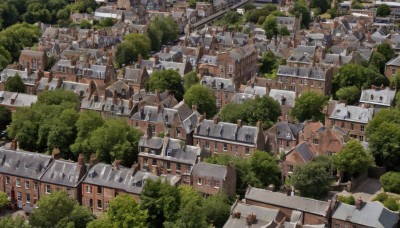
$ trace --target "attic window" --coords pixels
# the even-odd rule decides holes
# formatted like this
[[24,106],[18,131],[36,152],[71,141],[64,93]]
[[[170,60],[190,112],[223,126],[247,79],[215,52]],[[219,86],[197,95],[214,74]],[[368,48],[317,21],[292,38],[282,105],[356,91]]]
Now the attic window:
[[381,97],[380,95],[379,100],[382,101],[383,99],[382,95]]
[[291,134],[289,133],[287,133],[286,136],[286,138],[291,138]]
[[372,101],[374,98],[374,97],[371,93],[370,98]]

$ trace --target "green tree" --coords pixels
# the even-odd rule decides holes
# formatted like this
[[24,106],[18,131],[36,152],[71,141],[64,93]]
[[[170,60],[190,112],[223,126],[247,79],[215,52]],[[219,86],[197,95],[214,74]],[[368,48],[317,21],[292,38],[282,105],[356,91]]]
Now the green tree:
[[141,203],[140,205],[142,210],[147,210],[149,215],[148,220],[149,227],[160,227],[166,222],[174,222],[177,218],[177,212],[179,211],[180,203],[180,195],[179,191],[176,187],[171,185],[167,182],[163,181],[160,179],[157,180],[147,179],[143,188],[141,195]]
[[390,82],[391,86],[395,87],[396,90],[399,90],[400,88],[400,72],[398,73],[394,76],[393,75]]
[[185,75],[183,81],[184,81],[184,85],[185,91],[189,90],[191,86],[198,84],[199,84],[199,79],[196,72],[194,71],[192,71],[186,74]]
[[348,141],[339,153],[334,156],[334,162],[335,166],[341,171],[345,172],[353,176],[361,174],[367,171],[370,167],[374,166],[374,161],[372,155],[368,153],[358,140],[353,139]]
[[243,7],[246,12],[252,10],[256,9],[257,8],[254,4],[250,3],[246,3]]
[[267,38],[270,39],[277,35],[279,32],[277,23],[276,19],[273,15],[269,15],[266,19],[264,23],[263,24],[263,29],[265,30]]
[[321,10],[321,14],[325,13],[330,7],[331,4],[329,0],[312,0],[311,4],[313,8],[319,8]]
[[167,16],[169,17],[165,17],[161,18],[157,17],[151,22],[150,26],[150,28],[153,24],[157,30],[161,32],[162,36],[161,37],[161,43],[167,43],[167,42],[176,40],[178,36],[179,32],[179,28],[177,24],[171,16]]
[[60,105],[65,104],[66,107],[71,108],[78,108],[80,103],[79,97],[74,93],[71,91],[70,91],[58,89],[54,90],[47,90],[42,92],[38,97],[37,103],[39,104],[50,105]]
[[12,118],[11,111],[2,106],[0,106],[0,132],[6,129],[6,128],[11,122]]
[[351,195],[347,197],[345,196],[340,196],[338,197],[338,201],[351,205],[355,205],[355,198]]
[[370,67],[374,69],[378,72],[382,74],[384,74],[386,62],[387,62],[385,56],[379,52],[374,51],[370,59],[369,66]]
[[262,59],[260,67],[260,72],[264,74],[268,74],[272,72],[274,68],[275,69],[278,68],[279,64],[278,58],[275,55],[270,49],[269,51],[265,52]]
[[117,45],[117,49],[115,53],[115,65],[118,69],[119,68],[125,65],[129,64],[133,62],[137,59],[137,55],[135,58],[135,49],[133,45],[130,43],[125,41]]
[[326,103],[326,99],[327,100],[325,96],[317,92],[309,91],[311,92],[306,92],[302,94],[299,98],[296,99],[294,107],[291,112],[291,115],[300,121],[311,120],[309,119],[316,120],[323,120],[323,113],[321,112],[323,107]]
[[387,62],[395,57],[395,52],[391,45],[388,43],[382,43],[384,44],[380,44],[375,48],[377,48],[377,52],[381,53],[386,59],[386,63]]
[[82,19],[84,20],[81,20],[80,24],[80,28],[83,29],[89,29],[93,26],[92,25],[88,20]]
[[150,90],[153,91],[157,90],[160,92],[169,91],[173,92],[174,95],[177,100],[180,101],[183,99],[184,89],[182,82],[182,78],[181,77],[177,71],[172,69],[167,69],[169,70],[161,70],[155,71],[151,74],[149,82]]
[[9,200],[6,193],[4,192],[0,192],[0,209],[2,209],[6,207],[9,203]]
[[319,199],[324,197],[328,194],[329,190],[330,180],[330,175],[325,166],[318,162],[311,162],[304,165],[296,166],[292,175],[290,179],[290,183],[295,187],[295,189],[299,190],[302,196],[307,197]]
[[99,127],[91,133],[90,139],[89,143],[92,149],[96,154],[98,159],[107,163],[110,163],[115,160],[121,160],[123,165],[129,167],[137,160],[138,150],[138,142],[143,133],[140,131],[127,125],[126,121],[120,120],[107,120],[103,126]]
[[87,207],[81,206],[67,195],[66,192],[57,191],[49,195],[41,197],[37,204],[38,208],[35,208],[30,216],[29,220],[30,224],[34,227],[65,227],[62,225],[68,224],[69,227],[73,227],[82,228],[86,227],[86,224],[94,218]]
[[5,69],[12,60],[11,53],[10,55],[9,51],[2,46],[0,44],[0,69]]
[[227,195],[220,193],[222,194],[213,195],[209,197],[205,200],[203,208],[207,219],[211,224],[218,228],[223,227],[228,218],[230,214],[230,209],[231,203],[227,196]]
[[282,36],[289,36],[290,34],[290,33],[287,27],[285,26],[281,26],[279,29],[279,34]]
[[296,1],[292,10],[292,14],[293,14],[297,17],[302,17],[301,23],[302,27],[307,28],[309,27],[309,23],[311,22],[311,13],[305,1],[303,0],[300,0]]
[[74,144],[70,146],[72,152],[77,156],[81,153],[84,155],[86,160],[88,161],[90,157],[91,153],[93,153],[92,149],[90,145],[90,139],[93,132],[104,124],[104,120],[97,112],[93,111],[85,111],[80,113],[79,118],[74,125],[77,129],[77,136]]
[[141,54],[143,58],[148,58],[149,53],[151,50],[151,42],[148,36],[144,34],[129,34],[124,37],[125,41],[131,43],[134,48],[134,61],[136,61],[139,55],[140,54]]
[[16,76],[8,77],[5,83],[5,87],[4,87],[6,91],[22,93],[26,92],[25,91],[25,87],[24,83],[21,78],[18,74],[14,75]]
[[147,34],[151,42],[151,50],[154,51],[159,51],[161,47],[161,43],[163,34],[162,31],[158,30],[157,25],[153,23],[150,23],[150,25],[147,31]]
[[385,191],[399,194],[400,192],[400,173],[398,172],[388,172],[386,173],[380,177],[380,181]]
[[228,11],[228,12],[224,14],[223,19],[226,23],[230,25],[235,24],[239,22],[241,18],[241,14],[238,13],[234,11]]
[[391,10],[389,6],[386,4],[383,4],[379,5],[376,12],[377,16],[385,17],[389,15],[390,15]]
[[148,215],[146,210],[141,210],[139,205],[132,196],[125,194],[116,196],[112,201],[111,199],[109,208],[105,214],[99,219],[95,220],[88,224],[88,227],[104,227],[108,228],[117,227],[125,228],[134,227],[142,228],[147,227],[147,219]]
[[199,85],[194,85],[185,93],[184,98],[185,103],[190,107],[192,107],[192,105],[196,105],[200,113],[204,113],[205,112],[208,118],[212,118],[216,113],[217,112],[216,107],[216,98],[213,91],[212,90],[208,88],[198,84]]
[[31,226],[25,223],[25,219],[20,215],[15,216],[17,217],[12,217],[11,215],[7,215],[7,216],[0,218],[0,227],[5,228],[17,228],[15,227],[22,228],[30,228]]
[[336,93],[336,95],[339,100],[343,100],[347,102],[347,104],[352,105],[357,103],[358,102],[361,95],[361,91],[355,86],[348,86],[350,87],[346,87],[339,89]]

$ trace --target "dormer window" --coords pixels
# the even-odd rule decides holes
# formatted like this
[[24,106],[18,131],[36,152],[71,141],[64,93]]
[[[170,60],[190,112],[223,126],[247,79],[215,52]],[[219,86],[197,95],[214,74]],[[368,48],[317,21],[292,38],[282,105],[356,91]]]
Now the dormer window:
[[374,98],[374,97],[371,93],[370,98],[372,101]]
[[291,138],[291,134],[289,133],[287,133],[286,136],[286,138]]
[[382,95],[381,97],[380,95],[379,100],[382,101],[383,99]]

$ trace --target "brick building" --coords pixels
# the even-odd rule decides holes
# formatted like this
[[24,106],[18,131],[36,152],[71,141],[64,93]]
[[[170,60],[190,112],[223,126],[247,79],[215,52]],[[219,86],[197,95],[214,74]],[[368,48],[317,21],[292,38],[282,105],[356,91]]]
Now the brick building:
[[19,208],[23,208],[27,205],[31,205],[35,204],[42,194],[40,180],[42,176],[53,160],[52,156],[37,153],[25,152],[16,150],[16,143],[15,140],[10,148],[14,150],[8,150],[4,148],[0,148],[0,156],[2,161],[0,164],[0,190],[6,193],[11,202],[11,204]]
[[193,138],[194,138],[194,145],[200,146],[202,148],[209,149],[212,155],[223,154],[227,153],[233,156],[238,156],[242,158],[249,157],[253,154],[254,150],[265,150],[265,139],[260,122],[258,122],[256,126],[249,126],[243,125],[241,120],[238,120],[236,124],[224,122],[220,122],[218,115],[212,120],[205,119],[201,115],[195,127]]
[[386,63],[385,70],[385,75],[389,80],[399,72],[400,72],[400,56],[397,56],[397,57],[393,59]]
[[335,207],[337,203],[336,199],[328,200],[327,202],[298,196],[292,196],[277,192],[251,187],[246,190],[245,197],[245,203],[250,205],[254,205],[268,208],[281,210],[285,215],[287,220],[285,221],[290,222],[292,216],[296,216],[300,219],[296,222],[301,225],[323,225],[326,227],[330,227],[330,218]]
[[150,77],[145,67],[141,68],[140,67],[140,62],[141,61],[139,58],[137,68],[131,67],[126,67],[123,72],[125,73],[118,79],[124,82],[131,88],[133,93],[138,92],[142,89],[144,89],[145,84],[147,83]]
[[364,104],[364,106],[368,107],[385,108],[393,107],[396,94],[396,91],[391,89],[388,87],[385,88],[384,86],[379,87],[375,86],[371,86],[371,88],[369,89],[362,88],[361,94],[359,102]]
[[201,162],[194,165],[192,173],[192,184],[195,189],[205,195],[214,195],[222,192],[230,196],[234,196],[236,193],[236,172],[234,168],[229,165],[225,166],[207,163]]
[[299,144],[286,153],[283,159],[281,166],[282,177],[286,177],[291,175],[293,173],[294,167],[305,164],[309,162],[315,158],[317,153],[316,152],[314,148],[308,143],[303,141]]
[[368,122],[372,119],[376,112],[375,108],[367,108],[356,106],[347,105],[344,103],[340,103],[337,101],[330,100],[329,103],[329,107],[325,110],[326,112],[325,125],[327,128],[331,128],[336,125],[344,130],[349,132],[349,136],[353,138],[357,139],[361,141],[367,141],[365,137],[365,132]]
[[222,109],[225,105],[231,102],[232,98],[235,94],[236,92],[236,87],[231,79],[227,79],[223,78],[208,76],[203,76],[200,82],[202,86],[208,87],[208,88],[212,89],[216,98],[216,105],[218,109]]
[[300,124],[291,123],[287,122],[277,122],[274,126],[267,130],[266,135],[266,149],[271,152],[277,155],[282,151],[288,151],[295,147],[298,143],[299,133],[303,129],[304,125],[300,123]]
[[46,69],[48,62],[48,57],[44,51],[23,50],[22,50],[19,59],[19,64],[21,64],[23,68],[27,69],[36,70],[40,70],[38,69],[44,70]]
[[85,163],[85,159],[81,153],[78,158],[78,162],[69,161],[65,160],[54,160],[43,175],[41,179],[40,186],[40,194],[43,195],[50,194],[54,191],[63,191],[67,192],[68,196],[77,201],[81,203],[81,182],[86,174],[88,168]]

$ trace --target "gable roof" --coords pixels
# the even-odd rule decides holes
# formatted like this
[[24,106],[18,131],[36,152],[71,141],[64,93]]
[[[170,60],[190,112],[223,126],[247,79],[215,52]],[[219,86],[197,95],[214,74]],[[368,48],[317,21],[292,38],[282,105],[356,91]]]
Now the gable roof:
[[75,187],[80,183],[81,179],[79,179],[82,174],[80,172],[80,167],[77,162],[68,161],[64,160],[55,160],[46,171],[41,179],[41,181],[53,184],[61,185],[64,186]]
[[341,120],[345,120],[354,122],[363,123],[367,123],[371,120],[375,113],[375,109],[373,108],[367,108],[356,106],[347,105],[343,103],[339,103],[335,100],[333,110],[331,113],[329,118]]
[[226,166],[219,165],[208,163],[202,162],[198,162],[193,168],[192,174],[201,177],[210,177],[220,180],[225,180],[226,176],[228,171]]
[[388,87],[384,89],[380,89],[379,87],[375,89],[370,89],[362,90],[360,101],[362,103],[367,103],[385,106],[390,107],[392,104],[396,94],[396,90],[392,90]]

